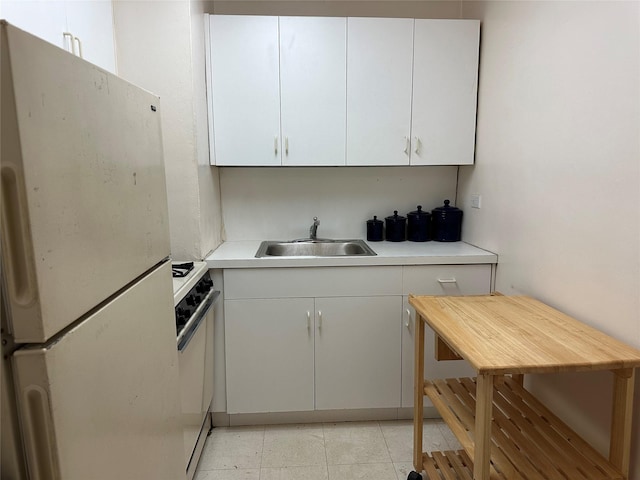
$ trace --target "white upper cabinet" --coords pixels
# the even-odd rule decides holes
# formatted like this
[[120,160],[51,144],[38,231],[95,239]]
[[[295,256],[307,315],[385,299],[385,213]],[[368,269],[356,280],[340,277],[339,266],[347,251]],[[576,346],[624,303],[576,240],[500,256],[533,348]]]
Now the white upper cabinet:
[[35,1],[13,0],[2,0],[0,3],[0,18],[4,19],[17,27],[41,38],[61,48],[66,48],[65,41],[63,34],[67,29],[65,6],[66,2],[62,1]]
[[412,138],[411,165],[457,165],[473,164],[474,156],[478,75],[479,20],[435,20],[415,19],[412,117]]
[[112,2],[109,0],[43,1],[3,0],[0,5],[0,16],[16,26],[51,43],[69,51],[111,72],[116,72],[113,26]]
[[210,16],[210,36],[211,76],[214,156],[212,163],[219,165],[345,165],[346,83],[346,18],[321,17]]
[[282,165],[345,165],[346,105],[346,18],[324,17],[280,17],[280,73],[281,95],[281,120],[283,144]]
[[80,55],[80,49],[82,49],[82,58],[112,72],[116,73],[116,66],[113,24],[113,11],[111,1],[69,1],[66,10],[68,31],[73,35],[76,48],[76,54]]
[[347,83],[347,165],[408,165],[410,157],[412,64],[413,50],[413,19],[399,18],[348,18]]
[[273,166],[281,164],[279,73],[278,17],[268,16],[210,16],[212,106],[215,158],[215,165],[254,165]]
[[402,18],[293,17],[212,15],[209,19],[208,75],[211,159],[213,165],[264,166],[382,165],[471,165],[474,160],[476,107],[478,76],[479,20],[433,20]]

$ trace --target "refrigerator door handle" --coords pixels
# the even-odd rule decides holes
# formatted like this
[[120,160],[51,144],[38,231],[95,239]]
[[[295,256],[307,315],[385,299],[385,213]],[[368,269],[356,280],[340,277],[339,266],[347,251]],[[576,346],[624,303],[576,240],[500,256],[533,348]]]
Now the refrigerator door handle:
[[17,171],[12,166],[3,166],[1,170],[2,194],[2,210],[3,250],[4,248],[3,259],[6,263],[6,273],[9,279],[8,286],[10,299],[23,307],[33,303],[37,297],[35,281],[35,274],[32,261],[32,248],[28,222],[29,218],[25,193]]
[[30,478],[36,479],[57,478],[57,470],[54,461],[55,457],[51,440],[53,430],[47,393],[42,387],[32,385],[24,390],[24,423],[28,433],[25,437],[25,446],[29,460]]

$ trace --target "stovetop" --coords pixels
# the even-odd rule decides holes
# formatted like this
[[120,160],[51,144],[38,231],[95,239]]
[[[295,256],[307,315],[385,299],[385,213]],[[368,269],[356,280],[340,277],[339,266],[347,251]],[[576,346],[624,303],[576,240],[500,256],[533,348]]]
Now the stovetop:
[[[206,262],[193,262],[193,268],[183,277],[173,277],[174,305],[175,306],[187,295],[190,290],[208,270]],[[182,265],[188,262],[172,261],[172,268],[176,265]]]

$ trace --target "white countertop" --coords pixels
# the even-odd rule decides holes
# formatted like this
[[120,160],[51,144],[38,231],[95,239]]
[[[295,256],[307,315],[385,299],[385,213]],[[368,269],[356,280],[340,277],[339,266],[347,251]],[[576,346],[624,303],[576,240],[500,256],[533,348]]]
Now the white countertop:
[[272,257],[254,258],[261,241],[232,241],[224,243],[208,256],[205,260],[208,268],[222,268],[301,267],[365,266],[380,265],[474,264],[498,263],[498,255],[463,242],[437,242],[433,241],[425,242],[365,242],[376,252],[377,256],[313,257]]

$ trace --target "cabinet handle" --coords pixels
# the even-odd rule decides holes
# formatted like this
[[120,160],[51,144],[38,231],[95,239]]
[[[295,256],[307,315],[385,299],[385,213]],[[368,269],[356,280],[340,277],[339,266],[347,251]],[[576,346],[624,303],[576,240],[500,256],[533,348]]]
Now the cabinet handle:
[[405,323],[405,327],[410,330],[410,326],[411,314],[410,310],[407,307],[406,311],[407,315],[407,319]]
[[418,155],[421,148],[421,142],[419,138],[420,137],[414,137],[415,148],[414,151]]
[[444,284],[457,283],[457,280],[454,278],[450,278],[452,279],[437,279],[437,280],[440,284]]
[[75,49],[74,36],[69,32],[63,32],[63,41],[65,40],[64,39],[68,38],[70,50],[66,49],[69,51],[73,54],[75,55],[76,54]]
[[409,154],[410,146],[410,138],[406,136],[404,137],[405,143],[405,147],[404,152],[405,154]]
[[[71,32],[63,32],[63,39],[68,38],[70,50],[71,53],[80,57],[83,58],[81,42],[79,38],[74,36]],[[76,52],[76,46],[77,45],[78,49]]]
[[289,146],[288,137],[285,137],[285,154],[288,155],[289,151]]
[[78,56],[81,58],[83,58],[82,47],[81,42],[79,38],[74,36],[73,39],[76,43],[77,41],[78,49]]
[[274,139],[274,154],[277,155],[278,153],[278,136],[275,136]]
[[307,311],[307,328],[309,332],[311,328],[311,315],[310,311]]
[[322,327],[322,313],[319,309],[318,314],[318,330],[320,331]]

